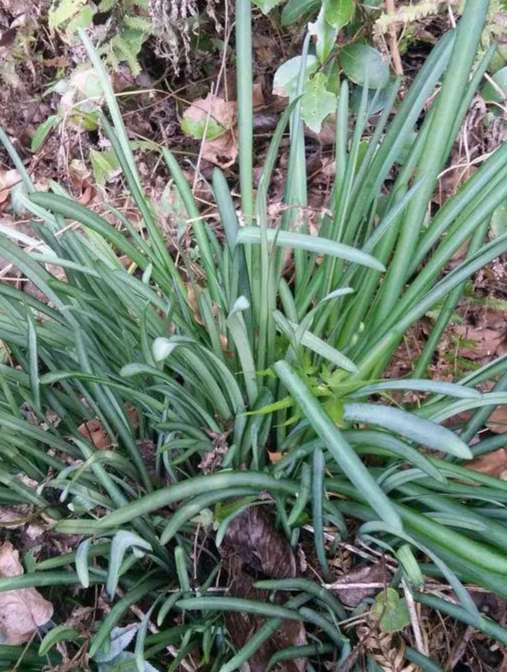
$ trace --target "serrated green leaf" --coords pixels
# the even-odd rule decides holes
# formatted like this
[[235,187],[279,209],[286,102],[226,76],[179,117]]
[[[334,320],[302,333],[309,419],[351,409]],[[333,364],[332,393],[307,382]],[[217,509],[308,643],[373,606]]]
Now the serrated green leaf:
[[124,25],[133,30],[142,32],[147,33],[151,33],[152,29],[152,24],[149,18],[143,17],[142,16],[126,15],[124,18]]
[[61,0],[57,1],[54,1],[51,6],[48,15],[48,20],[49,28],[52,30],[61,26],[75,16],[82,8],[86,4],[86,0]]
[[309,128],[316,133],[320,132],[322,123],[325,118],[336,110],[336,96],[326,89],[327,77],[322,73],[317,73],[306,83],[303,92],[301,107],[301,115],[304,121]]
[[356,43],[343,48],[340,55],[340,62],[344,71],[348,78],[357,84],[366,85],[371,89],[381,89],[387,85],[389,78],[389,69],[378,50],[368,45],[360,43]]
[[118,0],[101,0],[101,1],[98,7],[100,13],[101,12],[107,12],[114,8],[118,2]]
[[324,16],[326,21],[329,25],[337,30],[339,30],[348,24],[353,18],[355,8],[353,0],[324,0],[323,4]]
[[283,0],[253,0],[253,4],[261,10],[263,14],[267,15],[270,11],[283,2]]
[[378,619],[381,629],[385,632],[398,632],[407,626],[410,622],[410,615],[405,600],[401,598],[395,589],[388,587],[386,590],[381,592],[376,596],[372,611],[373,616]]
[[66,33],[69,35],[76,33],[81,29],[86,28],[90,26],[92,22],[96,12],[95,8],[88,6],[86,6],[70,20],[66,28]]
[[31,151],[34,152],[38,151],[41,148],[50,132],[55,126],[59,124],[60,120],[59,115],[51,115],[41,124],[37,128],[32,138],[31,143]]

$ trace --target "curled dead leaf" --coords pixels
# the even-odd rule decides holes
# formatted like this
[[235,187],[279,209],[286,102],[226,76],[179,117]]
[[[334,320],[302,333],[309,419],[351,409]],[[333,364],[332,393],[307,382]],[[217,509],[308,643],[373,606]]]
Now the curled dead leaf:
[[[51,618],[53,614],[53,605],[48,601],[34,588],[26,588],[0,592],[0,640],[3,645],[18,645],[29,641],[40,626],[45,625]],[[23,568],[19,560],[19,555],[10,542],[6,542],[0,546],[0,577],[15,577],[23,574]]]

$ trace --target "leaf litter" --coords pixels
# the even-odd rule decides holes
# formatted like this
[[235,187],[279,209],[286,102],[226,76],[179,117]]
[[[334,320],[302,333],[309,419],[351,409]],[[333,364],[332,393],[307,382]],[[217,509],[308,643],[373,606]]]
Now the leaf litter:
[[[39,628],[47,623],[52,618],[54,609],[52,603],[48,601],[34,588],[24,588],[0,592],[0,635],[2,644],[11,645],[18,645],[30,641]],[[8,540],[0,546],[0,577],[9,578],[23,575],[24,571],[19,558],[19,553]]]

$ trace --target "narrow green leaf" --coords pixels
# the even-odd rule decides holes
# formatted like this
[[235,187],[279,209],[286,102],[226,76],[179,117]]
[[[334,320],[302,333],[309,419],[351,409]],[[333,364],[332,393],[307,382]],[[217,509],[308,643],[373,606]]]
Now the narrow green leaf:
[[261,229],[253,227],[243,227],[238,234],[238,243],[245,244],[261,244],[262,235],[266,236],[268,242],[278,246],[304,250],[319,255],[327,255],[339,258],[380,271],[385,271],[384,265],[372,256],[354,248],[325,238],[292,232],[268,229],[261,234]]
[[282,360],[277,362],[274,366],[276,372],[287,389],[301,408],[313,428],[323,441],[333,457],[353,484],[364,493],[367,500],[381,518],[396,529],[402,529],[401,521],[393,506],[357,455],[345,440],[338,429],[301,379],[296,375],[287,362]]

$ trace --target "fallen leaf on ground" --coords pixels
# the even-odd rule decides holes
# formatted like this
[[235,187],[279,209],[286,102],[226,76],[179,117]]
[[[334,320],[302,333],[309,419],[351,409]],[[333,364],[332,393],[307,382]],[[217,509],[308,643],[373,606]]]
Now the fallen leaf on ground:
[[[259,589],[254,586],[255,580],[264,576],[275,578],[296,576],[296,565],[295,558],[289,543],[283,534],[275,528],[273,517],[266,510],[263,504],[249,507],[234,518],[230,524],[220,551],[230,580],[229,589],[232,596],[263,601],[268,599],[269,591]],[[275,652],[291,646],[300,646],[307,643],[304,622],[284,620],[281,626],[268,641],[263,644],[248,661],[248,672],[264,672],[271,657]],[[226,620],[231,637],[236,647],[241,649],[266,620],[246,613],[226,615]],[[307,666],[304,658],[282,662],[279,669],[283,672],[304,672]],[[282,603],[288,599],[288,595],[278,594],[277,603]]]
[[236,102],[228,101],[209,93],[206,98],[196,99],[184,113],[181,126],[184,133],[189,136],[202,141],[202,157],[214,164],[224,168],[233,164],[237,158],[238,149],[233,130],[236,118]]
[[0,170],[0,204],[6,202],[9,197],[11,191],[13,187],[21,181],[20,175],[18,171],[14,169],[6,170],[7,171]]
[[254,110],[264,107],[266,103],[263,90],[263,84],[262,80],[258,80],[253,84],[252,91],[252,102]]
[[351,571],[337,580],[332,585],[332,590],[338,594],[338,597],[343,604],[351,607],[355,607],[367,597],[371,596],[379,592],[389,579],[386,569],[381,563],[374,565],[370,565]]
[[479,457],[469,462],[465,462],[464,465],[468,468],[479,472],[485,474],[507,480],[507,451],[505,448],[501,448],[492,452]]
[[111,447],[112,443],[111,439],[98,419],[93,419],[81,424],[78,428],[79,433],[88,440],[98,449],[107,449]]
[[502,405],[497,407],[493,412],[489,418],[486,424],[488,428],[491,431],[495,433],[500,434],[507,432],[507,406]]
[[500,331],[488,328],[475,328],[463,325],[456,325],[453,331],[463,338],[474,342],[472,346],[467,345],[459,348],[460,355],[472,360],[477,360],[497,354],[502,354],[506,351],[504,334]]
[[284,535],[275,528],[272,518],[265,510],[265,506],[250,506],[231,521],[226,534],[223,547],[225,553],[232,552],[239,555],[244,564],[254,571],[260,572],[270,577],[288,577],[295,576],[296,566],[294,555],[291,548]]
[[0,528],[15,529],[24,526],[30,517],[28,512],[27,507],[12,507],[10,508],[4,508],[0,509]]
[[[53,605],[47,601],[34,587],[0,592],[0,642],[5,645],[20,645],[30,640],[39,627],[47,623],[53,615]],[[0,548],[0,577],[15,577],[23,574],[23,568],[19,560],[19,555],[10,542],[5,542]]]

